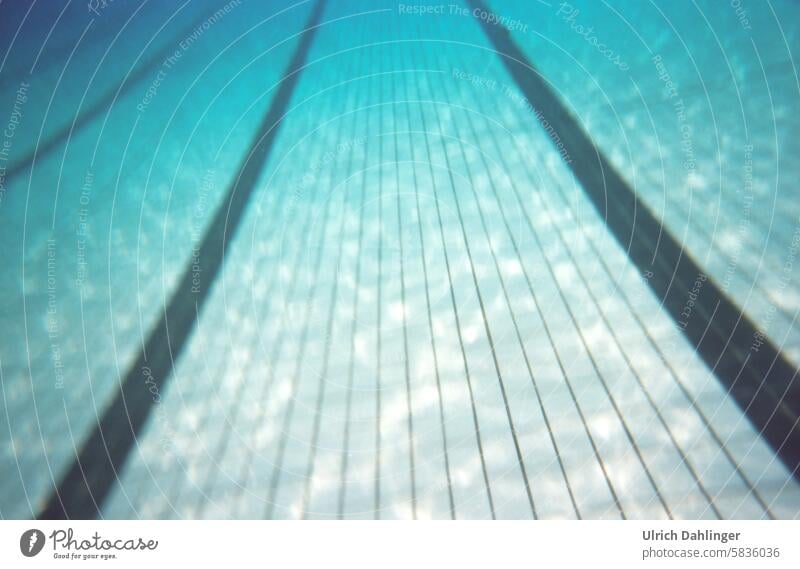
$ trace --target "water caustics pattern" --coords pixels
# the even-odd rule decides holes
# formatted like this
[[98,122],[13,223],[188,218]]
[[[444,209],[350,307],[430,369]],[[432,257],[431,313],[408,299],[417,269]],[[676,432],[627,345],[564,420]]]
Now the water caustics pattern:
[[438,4],[338,0],[153,2],[0,2],[0,174],[0,241],[4,250],[0,284],[0,516],[73,518],[582,519],[797,519],[800,515],[797,367],[800,363],[800,299],[795,262],[800,242],[800,202],[797,198],[800,7],[793,1],[478,1]]

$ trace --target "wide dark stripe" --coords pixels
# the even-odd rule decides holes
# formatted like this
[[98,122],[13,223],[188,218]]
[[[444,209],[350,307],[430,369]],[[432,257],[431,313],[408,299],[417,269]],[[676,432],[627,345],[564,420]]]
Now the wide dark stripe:
[[[593,142],[503,27],[479,21],[510,75],[533,107],[541,113],[539,120],[546,121],[555,130],[569,158],[566,162],[614,236],[640,271],[653,273],[647,282],[667,313],[671,316],[698,353],[796,478],[800,478],[800,432],[797,425],[800,414],[800,387],[795,379],[798,372],[775,346],[726,295],[646,206]],[[705,278],[688,319],[681,317],[697,280],[701,276]],[[482,0],[467,0],[473,9],[489,10]]]
[[155,405],[147,380],[151,376],[162,394],[172,373],[175,361],[181,352],[194,325],[195,320],[222,265],[226,248],[234,234],[274,142],[306,58],[323,10],[324,0],[317,0],[278,89],[227,192],[226,198],[220,206],[199,247],[199,263],[202,269],[199,286],[195,280],[191,264],[187,267],[160,320],[151,331],[144,348],[128,372],[118,393],[85,443],[75,461],[39,516],[40,519],[85,519],[95,517],[131,450],[133,444]]

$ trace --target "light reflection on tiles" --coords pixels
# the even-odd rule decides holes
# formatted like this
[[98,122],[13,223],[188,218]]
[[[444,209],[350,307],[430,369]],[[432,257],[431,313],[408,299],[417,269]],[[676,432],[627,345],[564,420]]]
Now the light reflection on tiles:
[[[517,439],[538,517],[575,518],[569,492],[583,518],[619,518],[610,487],[628,517],[714,517],[711,502],[723,517],[763,517],[765,503],[777,517],[794,517],[800,507],[800,490],[652,298],[642,279],[611,239],[565,167],[553,155],[549,141],[521,111],[491,114],[497,95],[452,78],[451,69],[469,55],[463,45],[416,42],[360,49],[356,55],[335,55],[300,81],[296,102],[316,93],[313,119],[300,111],[285,121],[280,146],[298,146],[264,175],[257,208],[251,210],[163,405],[171,433],[153,421],[103,513],[108,516],[243,517],[450,518],[448,473],[456,518],[532,517],[514,444]],[[379,13],[321,29],[310,58],[386,38],[432,37],[486,44],[469,19],[457,28],[422,19],[407,22]],[[322,92],[353,69],[354,84]],[[302,173],[312,171],[315,183],[295,193]],[[482,301],[498,362],[495,366],[481,311]],[[485,73],[511,84],[496,65]],[[534,380],[553,436],[552,442],[534,388]],[[510,133],[521,143],[498,146]],[[163,435],[171,439],[169,452],[158,446]],[[501,378],[508,397],[508,415],[500,388]]]
[[[396,2],[330,2],[276,143],[244,220],[175,372],[101,512],[109,518],[575,518],[755,518],[800,516],[800,488],[658,305],[645,281],[614,240],[541,128],[525,108],[475,20],[463,17],[399,17]],[[234,172],[297,39],[263,51],[298,31],[310,8],[306,5],[231,42],[274,9],[249,3],[187,55],[138,124],[133,111],[143,89],[127,91],[104,122],[94,121],[64,151],[38,161],[30,185],[61,193],[53,236],[70,262],[85,173],[95,172],[88,254],[91,270],[83,289],[60,276],[58,306],[63,362],[72,379],[66,390],[53,390],[50,343],[30,341],[11,326],[0,326],[1,387],[10,423],[0,420],[0,468],[13,474],[0,487],[0,515],[23,517],[36,512],[102,410],[159,312]],[[774,38],[757,48],[769,75],[766,83],[751,52],[723,38],[744,97],[741,110],[722,105],[735,95],[724,81],[710,93],[721,138],[695,136],[695,155],[707,157],[689,177],[683,169],[675,113],[658,93],[662,86],[646,52],[629,61],[639,84],[618,80],[579,35],[565,34],[543,4],[495,0],[496,10],[541,26],[517,38],[636,191],[746,312],[758,321],[776,305],[768,333],[800,362],[800,328],[793,323],[800,295],[779,280],[798,217],[797,201],[783,199],[799,163],[784,159],[777,173],[774,140],[788,156],[798,143],[791,133],[792,84],[776,78],[782,46]],[[21,223],[50,228],[53,196],[44,193],[29,211],[21,178],[4,195],[0,239],[23,254],[26,273],[2,272],[4,321],[28,323],[30,337],[47,337],[47,240],[25,237]],[[753,207],[749,232],[738,233],[742,200],[719,192],[744,184],[742,140],[759,145],[752,165],[759,204],[780,200],[780,207]],[[638,6],[639,30],[666,59],[684,60],[656,12]],[[671,65],[693,124],[708,123],[709,111],[688,65]],[[47,120],[50,131],[72,112],[80,93],[66,86],[63,106]],[[503,93],[455,76],[458,68],[511,89]],[[565,63],[566,52],[592,64],[586,74]],[[759,118],[769,98],[781,128]],[[693,49],[713,40],[704,29],[688,40]],[[631,41],[631,32],[612,20],[608,29]],[[701,65],[719,65],[711,51],[697,55]],[[722,26],[737,26],[732,14],[714,13]],[[57,76],[52,68],[36,80],[51,87]],[[603,9],[578,2],[586,17]],[[682,31],[688,22],[664,6]],[[18,144],[35,144],[31,129]],[[119,79],[109,73],[97,91]],[[250,109],[254,92],[268,95]]]

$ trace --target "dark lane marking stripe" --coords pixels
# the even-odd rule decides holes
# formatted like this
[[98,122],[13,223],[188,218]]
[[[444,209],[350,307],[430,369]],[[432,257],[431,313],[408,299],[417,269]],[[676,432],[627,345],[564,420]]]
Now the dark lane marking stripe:
[[[109,112],[115,103],[176,51],[176,45],[191,33],[206,20],[213,15],[213,12],[203,14],[175,36],[176,42],[171,41],[165,44],[162,48],[124,77],[116,88],[111,88],[85,110],[46,138],[41,144],[37,143],[22,157],[9,166],[6,177],[7,184],[34,164],[36,160],[40,160],[61,146],[66,141],[70,139],[74,133],[79,131],[96,119],[105,111]],[[73,49],[77,49],[77,44]]]
[[[654,275],[646,280],[664,308],[760,433],[796,478],[800,479],[800,427],[800,388],[795,381],[798,371],[790,364],[779,350],[717,286],[646,206],[639,201],[634,191],[595,145],[504,28],[478,20],[510,75],[529,102],[558,134],[567,154],[572,160],[567,163],[611,232],[640,272],[649,271]],[[688,322],[681,316],[696,280],[705,277]],[[489,10],[482,0],[466,0],[474,10]]]
[[152,330],[144,348],[128,372],[120,390],[87,440],[75,461],[39,516],[40,519],[89,519],[99,514],[99,508],[124,464],[136,439],[152,410],[154,401],[144,382],[152,376],[162,394],[171,375],[175,360],[181,352],[224,259],[226,248],[233,237],[263,166],[266,162],[304,64],[323,11],[324,0],[317,0],[291,60],[287,66],[279,87],[239,169],[200,246],[198,259],[205,277],[198,286],[193,280],[192,266],[187,267],[160,320]]

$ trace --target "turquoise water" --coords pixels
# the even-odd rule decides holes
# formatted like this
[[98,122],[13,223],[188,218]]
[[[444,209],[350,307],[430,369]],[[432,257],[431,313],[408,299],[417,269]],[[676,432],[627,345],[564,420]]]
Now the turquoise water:
[[[446,6],[423,15],[401,3],[328,1],[272,148],[223,263],[169,379],[160,381],[152,412],[98,511],[110,518],[451,518],[715,518],[796,518],[800,512],[800,486],[652,294],[646,279],[615,240],[503,66],[472,9]],[[0,204],[0,234],[7,262],[0,279],[0,367],[3,397],[0,514],[7,519],[37,515],[116,394],[200,245],[275,94],[313,8],[312,2],[188,2],[170,7],[118,0],[92,12],[81,6],[34,5],[30,13],[4,5],[2,40],[1,119],[16,117]],[[714,280],[795,366],[800,362],[796,268],[799,204],[792,193],[796,171],[798,8],[794,2],[743,3],[744,13],[727,2],[495,2],[492,9],[597,145],[667,228]]]

